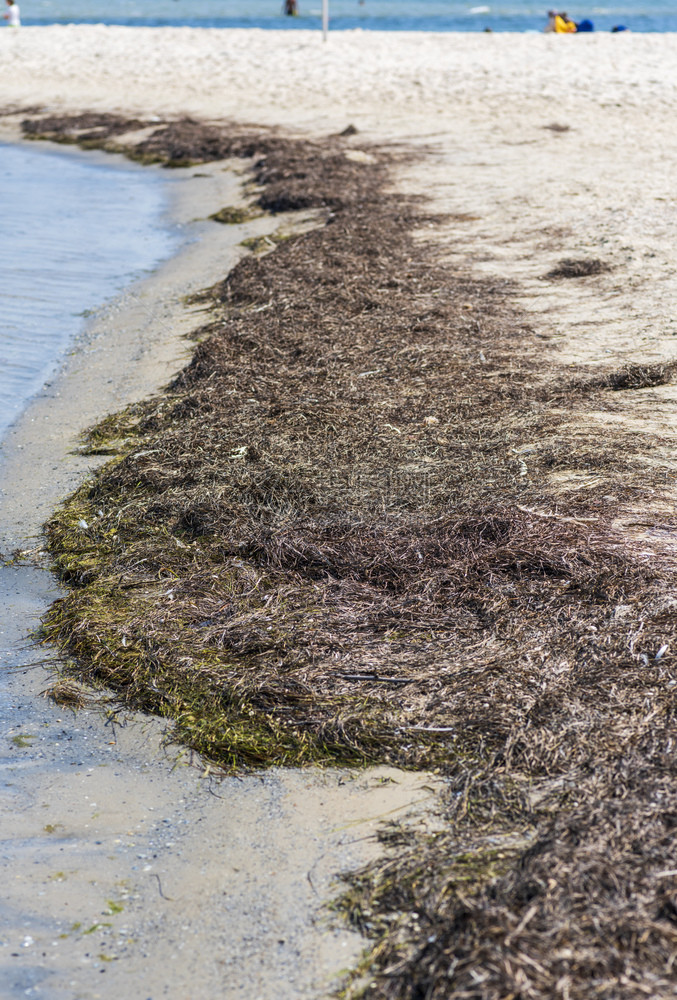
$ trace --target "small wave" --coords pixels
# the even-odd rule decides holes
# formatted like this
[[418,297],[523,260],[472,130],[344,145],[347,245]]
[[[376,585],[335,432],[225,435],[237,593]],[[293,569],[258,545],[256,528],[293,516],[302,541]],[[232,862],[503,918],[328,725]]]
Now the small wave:
[[477,7],[470,8],[469,11],[470,14],[477,14],[490,13],[491,8],[488,6],[475,6]]

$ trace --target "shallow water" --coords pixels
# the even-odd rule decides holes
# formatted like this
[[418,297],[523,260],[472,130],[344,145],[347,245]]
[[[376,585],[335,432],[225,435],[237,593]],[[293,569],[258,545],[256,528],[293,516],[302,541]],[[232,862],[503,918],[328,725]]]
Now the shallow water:
[[[24,24],[77,23],[96,23],[159,26],[294,28],[319,28],[321,20],[321,0],[298,0],[299,17],[282,17],[282,0],[119,0],[114,7],[101,0],[20,0]],[[442,31],[526,31],[543,29],[548,4],[525,0],[502,0],[498,2],[473,0],[356,0],[329,0],[332,30],[361,29],[367,30]],[[653,32],[677,31],[677,8],[666,0],[655,0],[650,4],[642,0],[617,0],[604,4],[579,1],[568,6],[569,13],[577,20],[590,17],[598,30],[609,30],[613,25],[624,24],[634,31]]]
[[0,296],[0,437],[30,399],[42,387],[84,323],[86,315],[134,279],[170,255],[180,239],[166,218],[166,194],[155,172],[98,162],[95,158],[34,147],[26,148],[0,144],[0,215],[2,230],[2,292]]

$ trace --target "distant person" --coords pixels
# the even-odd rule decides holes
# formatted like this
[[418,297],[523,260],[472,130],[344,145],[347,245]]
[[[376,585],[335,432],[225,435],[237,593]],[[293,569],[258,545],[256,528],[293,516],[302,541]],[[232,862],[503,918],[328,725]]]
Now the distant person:
[[6,0],[7,8],[8,8],[3,17],[8,23],[10,27],[20,27],[20,12],[18,4],[13,0]]
[[548,22],[545,29],[545,33],[575,33],[577,29],[575,23],[571,21],[566,13],[560,13],[553,10],[548,11]]
[[298,11],[297,0],[284,0],[284,14],[287,16],[298,16]]
[[612,33],[625,32],[630,30],[626,27],[627,26],[622,25],[617,25],[612,27],[611,31]]

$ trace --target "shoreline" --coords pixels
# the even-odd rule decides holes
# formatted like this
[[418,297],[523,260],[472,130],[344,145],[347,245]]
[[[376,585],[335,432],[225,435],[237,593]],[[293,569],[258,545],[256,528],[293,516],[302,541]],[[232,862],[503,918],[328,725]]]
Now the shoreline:
[[[238,179],[220,165],[189,183],[182,177],[177,185],[170,174],[166,179],[176,190],[169,192],[169,211],[176,225],[194,229],[190,240],[148,277],[142,277],[98,309],[95,317],[86,323],[50,380],[49,390],[38,394],[5,434],[1,456],[3,474],[20,487],[12,498],[5,496],[0,507],[5,533],[0,538],[0,552],[22,547],[22,539],[40,529],[59,500],[70,494],[82,477],[102,463],[98,458],[79,454],[82,433],[91,424],[158,389],[172,377],[187,358],[190,349],[183,338],[196,326],[199,309],[188,309],[182,299],[200,290],[202,277],[210,272],[217,277],[221,259],[234,264],[238,255],[237,239],[223,227],[216,227],[206,219],[212,205],[237,199]],[[50,447],[63,457],[53,468],[49,484],[36,491],[31,484],[31,476],[41,477],[42,458]],[[116,154],[75,150],[73,155],[102,158],[113,164]],[[28,492],[39,504],[22,513],[19,497]],[[48,438],[35,436],[35,425],[49,426]],[[19,139],[15,128],[6,129],[7,142]],[[53,147],[68,156],[68,147],[58,144]],[[72,407],[71,398],[78,399],[78,407]]]
[[198,233],[180,253],[104,307],[79,338],[48,390],[35,398],[4,440],[2,474],[6,487],[0,517],[2,551],[23,550],[23,558],[0,569],[0,591],[4,605],[2,698],[5,729],[2,772],[12,791],[3,793],[6,884],[5,912],[0,920],[0,980],[7,997],[23,996],[28,988],[53,1000],[71,1000],[74,993],[113,998],[132,987],[150,995],[218,996],[225,968],[233,982],[231,996],[249,1000],[254,988],[263,996],[295,1000],[325,996],[325,982],[358,959],[363,942],[353,934],[315,925],[321,905],[335,894],[334,875],[374,857],[374,831],[380,815],[407,815],[416,801],[425,812],[430,802],[425,778],[384,769],[360,774],[268,771],[268,775],[212,780],[178,749],[165,746],[165,723],[110,706],[105,693],[78,689],[86,704],[77,714],[40,696],[55,682],[60,657],[42,646],[42,667],[30,667],[37,649],[25,646],[25,636],[60,592],[35,545],[43,520],[103,459],[79,453],[79,436],[86,425],[164,385],[187,351],[183,336],[198,324],[199,309],[187,309],[183,299],[223,273],[239,254],[239,239],[273,230],[277,224],[268,217],[237,227],[192,222],[239,200],[240,179],[222,163],[198,170],[202,177],[177,182],[172,215]]

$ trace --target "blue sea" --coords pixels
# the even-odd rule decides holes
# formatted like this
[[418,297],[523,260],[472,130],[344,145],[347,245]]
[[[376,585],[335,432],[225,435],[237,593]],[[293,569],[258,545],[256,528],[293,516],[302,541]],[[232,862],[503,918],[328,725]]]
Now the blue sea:
[[[299,17],[284,17],[282,11],[282,0],[118,0],[113,4],[105,0],[19,0],[23,24],[80,23],[100,23],[135,26],[185,26],[211,28],[318,29],[321,24],[321,0],[298,0]],[[470,0],[329,0],[330,30],[471,31],[525,32],[541,30],[545,23],[548,3],[535,3],[531,0],[493,0],[487,3]],[[592,19],[596,29],[606,31],[621,23],[636,32],[677,32],[677,4],[662,0],[656,0],[650,5],[639,0],[618,0],[605,4],[576,0],[564,7],[575,20]]]
[[0,436],[23,409],[30,398],[39,391],[86,322],[86,315],[176,250],[180,237],[167,220],[167,194],[157,171],[105,162],[101,156],[54,150],[35,144],[17,147],[0,143],[0,226],[2,233],[2,288],[0,292]]

